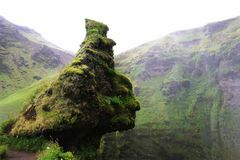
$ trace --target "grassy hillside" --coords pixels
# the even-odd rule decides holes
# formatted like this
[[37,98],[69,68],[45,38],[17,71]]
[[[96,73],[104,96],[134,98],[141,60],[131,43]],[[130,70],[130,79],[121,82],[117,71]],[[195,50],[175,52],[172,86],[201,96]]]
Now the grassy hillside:
[[29,86],[19,90],[12,94],[0,100],[0,123],[3,122],[3,121],[16,116],[23,108],[33,100],[33,98],[37,96],[40,91],[47,87],[56,76],[57,75],[53,75],[51,76],[46,78],[42,80],[38,81],[34,83]]
[[[103,159],[117,159],[132,160],[136,159],[167,160],[235,160],[240,159],[239,148],[240,144],[239,140],[240,136],[240,102],[239,104],[240,93],[240,18],[236,18],[229,20],[209,24],[203,27],[190,30],[176,32],[154,41],[142,45],[134,49],[121,54],[116,57],[116,68],[125,73],[131,78],[134,84],[135,91],[141,103],[141,110],[137,113],[136,126],[134,130],[129,131],[122,133],[109,134],[102,139],[100,151],[102,152]],[[30,101],[32,93],[37,90],[37,85],[33,85],[16,93],[0,101],[0,106],[14,105],[17,111],[24,106],[24,101]],[[8,112],[6,107],[0,107],[0,113]],[[19,96],[19,99],[14,102]]]
[[[190,30],[181,31],[170,34],[162,38],[142,45],[136,48],[121,54],[116,57],[116,67],[121,71],[129,75],[135,84],[135,93],[137,94],[142,106],[141,111],[137,113],[136,129],[117,136],[111,135],[106,136],[104,140],[105,146],[104,158],[121,159],[125,159],[177,160],[200,160],[204,159],[209,160],[235,160],[240,158],[239,150],[240,142],[239,144],[240,133],[239,129],[240,115],[240,104],[239,102],[240,94],[240,17],[228,20],[209,24],[203,27]],[[108,147],[109,143],[114,147]],[[115,151],[109,149],[115,147]]]
[[57,72],[64,66],[69,63],[73,56],[56,46],[42,38],[40,34],[33,30],[29,28],[16,25],[8,21],[0,16],[0,100],[5,97],[24,87],[45,77],[53,74]]

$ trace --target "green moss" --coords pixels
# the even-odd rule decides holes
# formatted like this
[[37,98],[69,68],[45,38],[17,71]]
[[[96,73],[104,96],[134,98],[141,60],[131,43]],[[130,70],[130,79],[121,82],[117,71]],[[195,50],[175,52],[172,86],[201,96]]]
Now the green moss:
[[81,62],[84,58],[84,56],[78,56],[80,57],[76,57],[72,62],[72,66],[79,65],[81,65],[83,63]]
[[127,78],[127,77],[120,73],[116,72],[115,74],[117,75],[114,77],[114,79],[113,83],[117,86],[123,87],[121,85],[121,84],[126,86],[126,88],[129,88],[127,89],[132,90],[132,84],[130,80],[130,79]]
[[[31,143],[31,139],[26,137],[36,138],[41,134],[44,138],[58,141],[64,148],[69,148],[77,153],[81,159],[96,159],[97,149],[102,135],[105,133],[118,130],[127,130],[134,127],[135,117],[135,112],[140,109],[139,104],[133,94],[131,82],[124,75],[115,72],[114,68],[113,53],[112,49],[115,44],[114,41],[106,37],[107,27],[100,23],[94,21],[86,20],[87,35],[76,57],[71,64],[64,69],[55,81],[29,104],[10,128],[9,137],[11,142],[15,143],[20,142],[19,146],[26,141],[26,144]],[[43,159],[51,158],[55,158],[60,156],[61,149],[57,147],[53,147],[52,151],[47,151],[42,154]],[[18,137],[23,139],[13,139]]]
[[129,115],[127,114],[120,114],[122,115],[117,115],[112,118],[111,121],[113,124],[121,124],[130,125],[132,121],[129,117]]
[[108,104],[116,106],[120,106],[122,104],[122,100],[118,97],[114,96],[116,97],[106,97],[106,101],[107,99]]
[[84,69],[85,71],[88,67],[85,65],[81,65],[80,67],[76,67],[72,66],[67,67],[64,71],[66,74],[67,75],[74,75],[75,74],[80,75],[84,73]]
[[116,44],[113,40],[106,37],[104,37],[100,34],[93,34],[88,36],[87,36],[81,45],[82,48],[78,51],[82,52],[82,51],[91,48],[89,49],[94,49],[98,51],[99,51],[98,48],[101,48],[100,53],[103,52],[105,52],[106,55],[113,56],[113,52],[112,47],[113,46]]
[[109,30],[107,26],[105,24],[101,23],[98,22],[93,20],[87,19],[85,21],[86,25],[87,35],[88,36],[95,33],[99,34],[103,36],[106,36],[108,30]]

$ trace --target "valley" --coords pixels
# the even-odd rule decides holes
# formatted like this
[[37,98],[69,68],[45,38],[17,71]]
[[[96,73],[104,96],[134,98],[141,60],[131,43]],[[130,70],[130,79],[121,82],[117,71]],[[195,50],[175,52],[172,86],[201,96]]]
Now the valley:
[[[209,160],[236,160],[240,158],[239,150],[240,148],[240,133],[239,129],[240,115],[240,102],[239,104],[240,93],[240,17],[227,20],[208,24],[198,28],[171,33],[162,38],[140,45],[140,46],[115,56],[115,66],[118,71],[128,75],[133,84],[134,91],[141,105],[141,110],[137,112],[135,128],[127,131],[110,133],[106,134],[101,140],[101,158],[105,160],[120,160],[118,159],[131,160],[137,159],[146,160],[200,160],[204,159]],[[8,86],[9,91],[3,94],[0,100],[0,121],[4,120],[20,111],[24,106],[25,103],[29,103],[33,97],[37,95],[39,88],[43,88],[48,86],[48,82],[54,80],[54,73],[58,73],[60,68],[67,64],[62,62],[60,66],[48,66],[48,60],[43,60],[39,57],[32,61],[41,60],[38,65],[43,67],[41,81],[25,79],[20,76],[20,86],[11,85],[8,80],[9,76],[8,70],[4,63],[0,69],[2,72],[2,86]],[[25,71],[32,79],[38,71]],[[26,68],[20,67],[20,73]],[[56,59],[50,59],[51,63]],[[2,87],[2,91],[7,90]],[[50,78],[46,77],[50,74]]]

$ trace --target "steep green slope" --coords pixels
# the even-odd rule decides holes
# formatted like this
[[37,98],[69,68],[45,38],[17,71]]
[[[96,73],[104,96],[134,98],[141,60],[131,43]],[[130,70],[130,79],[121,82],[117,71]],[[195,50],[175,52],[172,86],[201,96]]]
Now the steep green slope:
[[17,90],[27,86],[45,77],[57,72],[71,60],[73,56],[56,46],[42,38],[40,34],[33,30],[26,27],[18,26],[8,21],[0,16],[0,99],[7,96],[7,95],[11,94]]
[[10,118],[16,117],[16,116],[24,107],[25,106],[30,103],[35,96],[38,95],[39,92],[48,86],[53,79],[55,79],[56,75],[52,75],[52,76],[44,78],[45,79],[35,82],[29,86],[26,87],[18,90],[12,94],[0,100],[0,123],[1,123],[5,120],[9,119]]
[[[135,82],[135,92],[138,96],[142,106],[141,110],[137,115],[136,124],[136,128],[123,135],[117,136],[110,135],[105,138],[105,158],[113,157],[122,159],[181,160],[200,160],[204,159],[209,160],[235,160],[240,158],[239,150],[240,148],[240,133],[239,129],[240,125],[240,35],[240,17],[228,20],[209,24],[203,27],[189,30],[176,32],[168,35],[160,39],[142,45],[136,48],[121,54],[116,57],[116,67],[120,70],[129,75],[131,79]],[[115,151],[109,149],[108,143],[112,144]]]

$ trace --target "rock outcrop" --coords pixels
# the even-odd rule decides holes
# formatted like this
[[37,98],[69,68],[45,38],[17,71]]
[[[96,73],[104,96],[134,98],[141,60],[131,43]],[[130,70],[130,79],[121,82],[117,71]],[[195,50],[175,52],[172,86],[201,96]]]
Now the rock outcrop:
[[92,20],[86,19],[86,37],[82,44],[80,49],[71,64],[62,71],[57,79],[50,87],[37,97],[17,119],[10,130],[8,134],[15,136],[42,136],[56,140],[65,148],[92,148],[94,152],[99,145],[101,136],[108,132],[125,130],[133,128],[135,124],[136,111],[140,109],[139,103],[135,98],[132,89],[132,84],[126,77],[114,70],[113,46],[116,44],[112,39],[107,38],[108,27],[104,24]]

